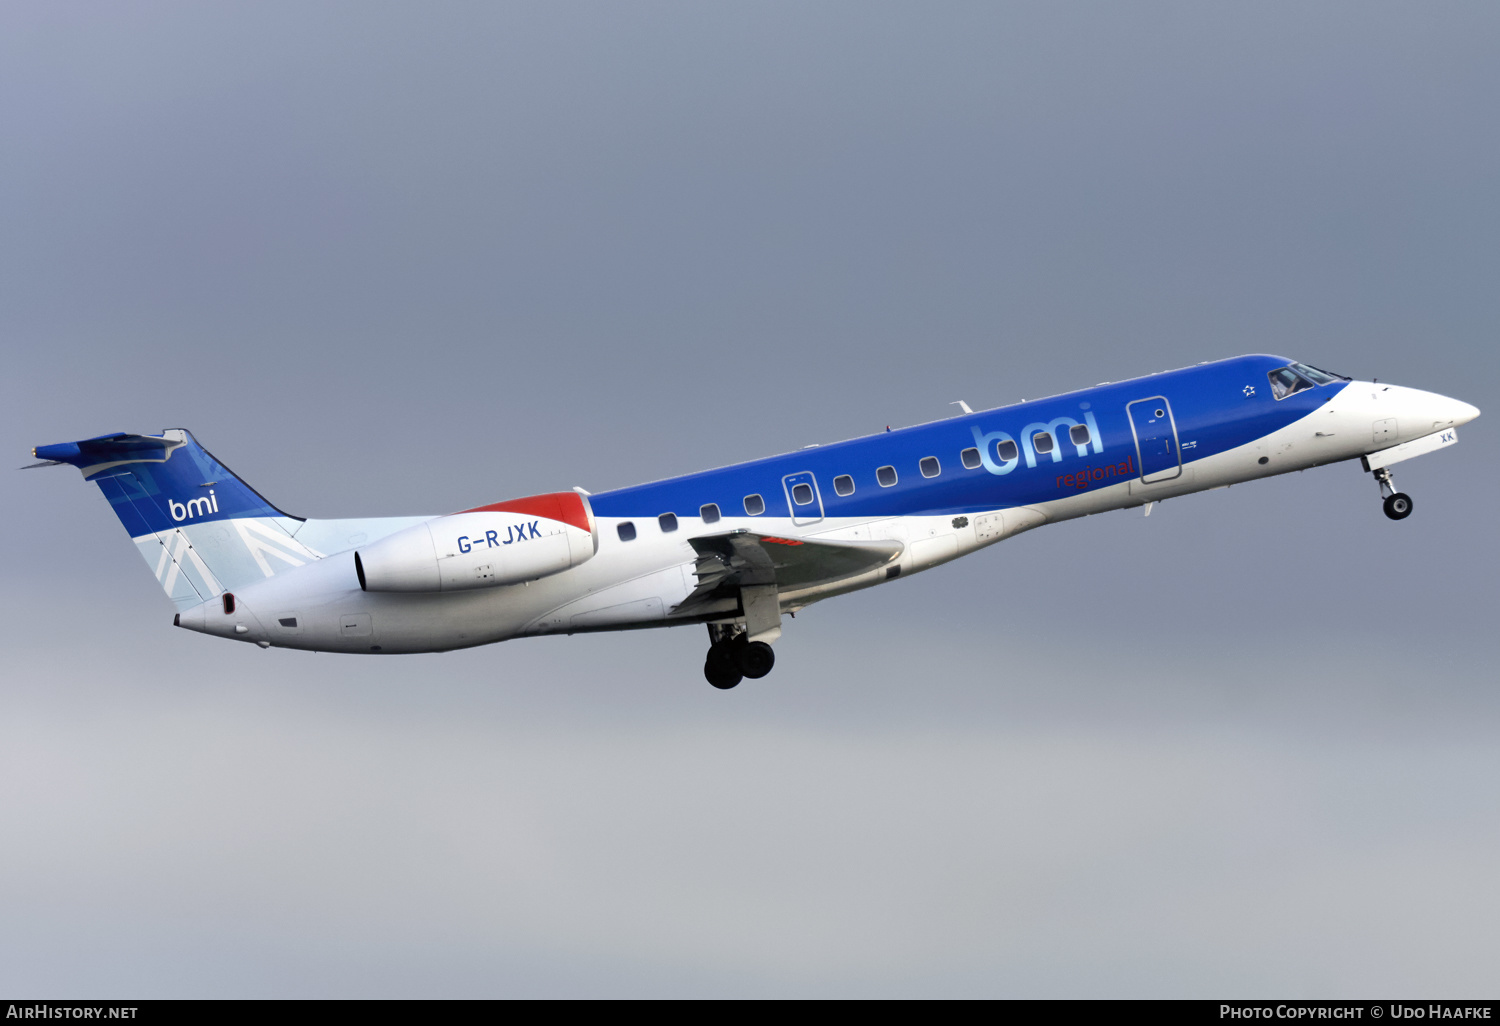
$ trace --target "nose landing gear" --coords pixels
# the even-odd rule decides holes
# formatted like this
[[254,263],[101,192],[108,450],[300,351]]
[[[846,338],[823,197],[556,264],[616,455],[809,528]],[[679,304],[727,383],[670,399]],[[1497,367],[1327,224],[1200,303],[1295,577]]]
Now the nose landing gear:
[[1379,486],[1383,498],[1383,509],[1386,516],[1393,520],[1403,520],[1411,514],[1413,506],[1410,496],[1395,491],[1392,476],[1389,468],[1380,468],[1372,472]]
[[1412,502],[1409,496],[1403,493],[1394,493],[1386,498],[1383,503],[1383,507],[1386,517],[1395,520],[1400,520],[1409,516],[1412,510]]
[[712,642],[705,661],[704,674],[709,683],[716,688],[726,690],[737,686],[743,678],[758,679],[767,675],[775,664],[775,655],[771,646],[763,642],[749,642],[746,633],[737,633],[733,626],[709,624],[708,628]]

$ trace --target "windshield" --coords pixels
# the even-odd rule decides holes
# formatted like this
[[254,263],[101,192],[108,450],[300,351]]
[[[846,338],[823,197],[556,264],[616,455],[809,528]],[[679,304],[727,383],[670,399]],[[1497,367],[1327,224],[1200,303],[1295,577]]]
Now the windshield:
[[1279,400],[1300,391],[1315,387],[1311,381],[1295,372],[1289,365],[1272,371],[1268,375],[1275,399]]
[[1279,400],[1301,391],[1343,380],[1348,379],[1299,362],[1295,362],[1287,366],[1271,371],[1268,375],[1275,399]]
[[1294,370],[1303,376],[1309,378],[1315,385],[1322,385],[1341,380],[1351,380],[1343,376],[1327,372],[1300,362],[1294,362],[1291,366]]

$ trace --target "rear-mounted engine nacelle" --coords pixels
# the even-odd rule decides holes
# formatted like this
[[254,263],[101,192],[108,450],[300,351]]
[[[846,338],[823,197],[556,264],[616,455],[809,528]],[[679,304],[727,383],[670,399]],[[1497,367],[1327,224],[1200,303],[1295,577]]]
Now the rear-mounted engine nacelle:
[[586,498],[575,491],[530,497],[436,518],[389,536],[355,553],[355,566],[364,591],[446,592],[489,587],[538,579],[583,563],[597,551],[597,530]]

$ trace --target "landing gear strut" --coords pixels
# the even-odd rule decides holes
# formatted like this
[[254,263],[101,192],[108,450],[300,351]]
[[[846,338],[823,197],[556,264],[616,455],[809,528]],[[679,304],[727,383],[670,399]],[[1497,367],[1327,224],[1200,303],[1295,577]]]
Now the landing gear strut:
[[713,687],[727,690],[739,684],[743,678],[758,679],[767,675],[774,666],[775,656],[771,646],[763,642],[749,642],[746,634],[729,625],[709,624],[708,629],[712,643],[707,654],[704,669],[704,676]]
[[1411,514],[1413,506],[1410,496],[1395,491],[1392,476],[1389,468],[1382,468],[1372,471],[1383,497],[1383,509],[1386,516],[1393,520],[1403,520]]

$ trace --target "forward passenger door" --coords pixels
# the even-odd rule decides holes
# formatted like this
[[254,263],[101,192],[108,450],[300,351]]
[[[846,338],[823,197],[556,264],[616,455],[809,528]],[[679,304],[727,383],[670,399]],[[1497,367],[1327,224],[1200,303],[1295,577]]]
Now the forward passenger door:
[[1126,407],[1135,438],[1141,483],[1152,483],[1174,479],[1182,474],[1181,458],[1176,426],[1168,400],[1163,395],[1130,402]]

